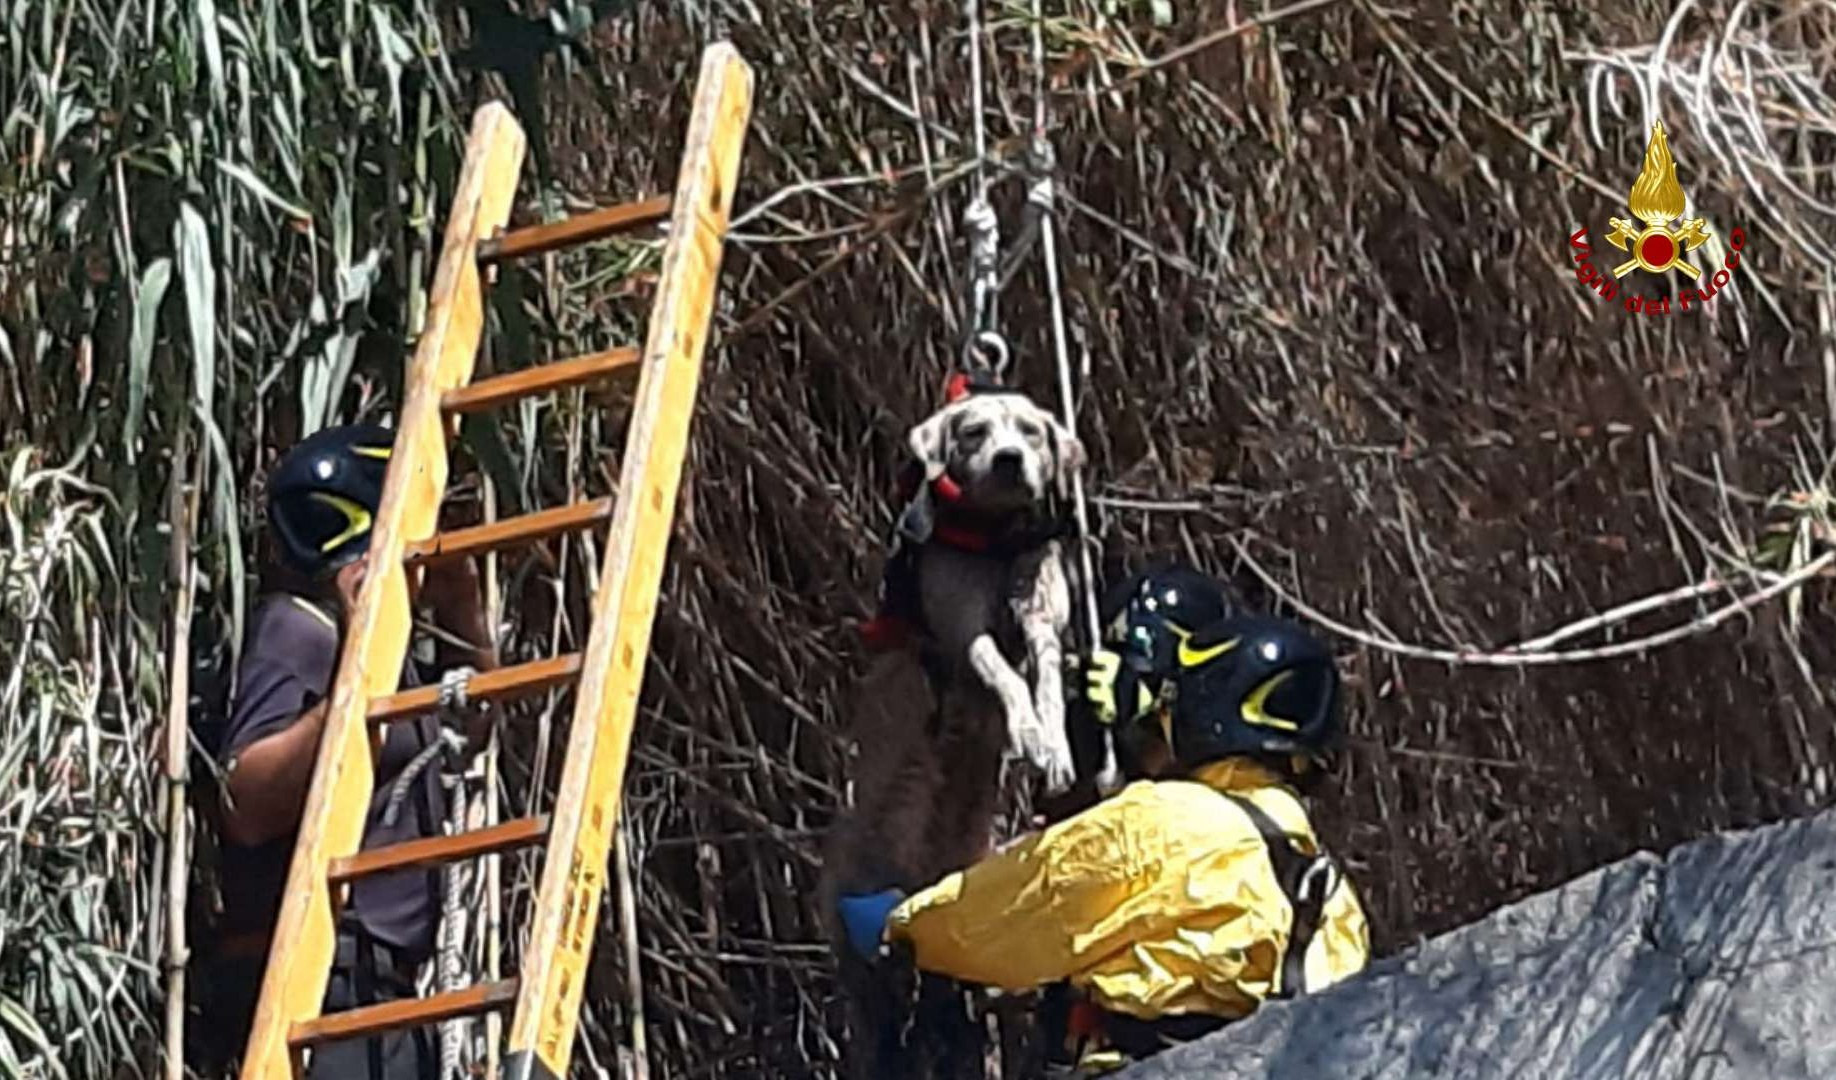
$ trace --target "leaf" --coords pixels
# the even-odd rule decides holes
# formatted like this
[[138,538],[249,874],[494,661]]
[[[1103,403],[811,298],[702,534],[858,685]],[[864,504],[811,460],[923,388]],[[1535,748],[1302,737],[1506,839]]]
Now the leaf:
[[280,159],[282,170],[296,190],[300,189],[302,181],[300,124],[297,119],[303,95],[297,65],[283,57],[286,92],[269,92],[269,127],[272,134],[271,146]]
[[215,279],[208,234],[203,219],[189,202],[181,203],[179,219],[175,226],[175,242],[186,299],[188,320],[193,350],[194,400],[200,411],[208,415],[212,410],[215,375],[215,341],[214,337]]
[[134,289],[134,313],[130,336],[126,416],[124,420],[124,442],[129,464],[137,458],[136,443],[143,419],[151,357],[157,325],[158,314],[169,284],[171,275],[171,260],[162,257],[149,264]]
[[[57,1063],[54,1052],[43,1030],[28,1011],[10,997],[0,996],[0,1025],[17,1033],[20,1038],[38,1050],[43,1056],[38,1063],[57,1070],[57,1075],[63,1075],[63,1071]],[[11,1039],[0,1039],[0,1043],[9,1044],[9,1054]]]
[[490,413],[468,414],[461,424],[460,440],[484,467],[497,486],[498,496],[503,502],[499,512],[511,516],[522,512],[521,484],[498,417]]
[[352,263],[353,240],[353,216],[352,197],[344,174],[334,174],[335,186],[332,214],[333,253],[339,267],[347,267]]
[[281,210],[297,220],[310,223],[313,216],[309,211],[283,198],[251,171],[228,160],[218,160],[217,164],[220,169],[240,183],[258,198]]
[[213,476],[214,495],[211,499],[218,519],[217,526],[228,548],[224,576],[228,582],[231,595],[229,608],[232,622],[231,647],[232,665],[239,660],[243,635],[246,570],[243,559],[240,524],[236,510],[238,503],[233,479],[236,475],[229,450],[222,433],[214,418],[200,410],[197,416],[204,429],[214,461]]
[[400,92],[403,64],[414,61],[414,51],[395,29],[389,8],[379,5],[370,10],[388,86],[390,119],[399,124],[402,118],[402,109]]
[[219,111],[223,110],[226,102],[226,88],[217,16],[213,0],[194,0],[210,84],[211,96]]
[[[299,389],[301,425],[299,434],[302,438],[316,432],[321,425],[322,418],[331,412],[326,400],[330,394],[328,363],[323,357],[307,351],[301,363]],[[326,304],[323,295],[314,295],[309,310],[309,321],[306,327],[297,327],[287,346],[289,353],[303,341],[316,339],[320,329],[328,320]]]
[[383,253],[380,248],[372,248],[358,264],[342,270],[339,275],[339,305],[334,315],[340,330],[325,346],[328,377],[324,423],[330,424],[349,380],[361,334],[358,327],[380,270]]

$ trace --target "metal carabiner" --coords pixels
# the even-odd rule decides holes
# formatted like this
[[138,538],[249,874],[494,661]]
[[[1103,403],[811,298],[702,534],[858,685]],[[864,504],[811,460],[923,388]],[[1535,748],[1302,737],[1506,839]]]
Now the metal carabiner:
[[978,378],[986,377],[993,381],[1001,381],[1010,363],[1011,352],[1007,342],[1001,334],[993,330],[982,330],[971,337],[964,347],[964,368]]

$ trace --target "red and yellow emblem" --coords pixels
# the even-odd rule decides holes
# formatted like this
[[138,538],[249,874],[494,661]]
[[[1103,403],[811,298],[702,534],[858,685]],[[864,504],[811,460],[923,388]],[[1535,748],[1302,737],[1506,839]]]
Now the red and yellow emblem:
[[1683,220],[1673,232],[1669,224],[1683,216],[1687,200],[1676,175],[1676,164],[1669,149],[1663,124],[1654,121],[1641,172],[1630,192],[1628,208],[1646,227],[1636,232],[1634,223],[1617,217],[1609,219],[1612,230],[1605,238],[1617,248],[1630,253],[1633,257],[1613,270],[1616,279],[1638,268],[1658,274],[1675,268],[1695,281],[1702,271],[1682,258],[1686,252],[1692,252],[1710,237],[1704,218]]

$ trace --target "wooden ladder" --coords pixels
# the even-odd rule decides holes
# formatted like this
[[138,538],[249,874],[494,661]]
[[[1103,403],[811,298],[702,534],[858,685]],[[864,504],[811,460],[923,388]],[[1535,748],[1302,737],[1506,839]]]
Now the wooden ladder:
[[[369,570],[352,612],[241,1073],[242,1080],[278,1080],[303,1076],[304,1052],[316,1044],[511,1009],[505,1072],[511,1080],[566,1076],[675,506],[751,99],[752,71],[729,43],[716,43],[704,52],[675,196],[608,208],[555,223],[505,232],[525,151],[525,136],[505,106],[487,103],[475,116],[432,290],[426,328],[408,366],[401,417],[369,548]],[[433,560],[482,553],[610,523],[585,652],[480,673],[467,688],[472,700],[507,700],[575,682],[577,700],[553,812],[469,832],[359,851],[373,789],[374,758],[388,724],[437,707],[438,688],[397,690],[411,635],[410,574]],[[433,996],[320,1015],[336,944],[336,915],[345,885],[370,873],[433,865],[537,845],[547,848],[520,977]],[[435,532],[449,466],[447,447],[462,415],[635,369],[638,383],[616,497],[440,534]],[[610,350],[472,382],[484,321],[484,267],[498,261],[556,250],[668,220],[667,240],[645,347]]]

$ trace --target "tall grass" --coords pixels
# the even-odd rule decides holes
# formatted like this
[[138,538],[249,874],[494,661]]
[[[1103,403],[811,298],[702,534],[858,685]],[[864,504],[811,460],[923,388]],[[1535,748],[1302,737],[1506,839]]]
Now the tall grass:
[[0,453],[7,466],[0,571],[0,1045],[0,1076],[112,1077],[121,1066],[151,1068],[164,937],[156,785],[170,615],[166,500],[173,476],[202,478],[197,628],[208,670],[236,643],[249,589],[255,478],[271,447],[385,401],[418,310],[455,146],[455,82],[431,3],[258,0],[136,0],[116,6],[77,0],[14,0],[0,15],[0,96],[6,159],[0,177]]
[[0,497],[0,632],[7,644],[0,679],[0,716],[6,720],[0,754],[0,948],[0,1073],[24,1076],[31,1064],[77,1076],[106,1075],[147,1028],[153,968],[145,945],[159,933],[153,918],[159,890],[150,872],[154,839],[135,808],[150,805],[154,794],[137,730],[120,722],[122,698],[143,696],[131,670],[124,670],[117,605],[122,595],[117,546],[106,530],[112,511],[105,497],[68,469],[43,463],[32,449],[19,447],[4,454],[5,490]]

